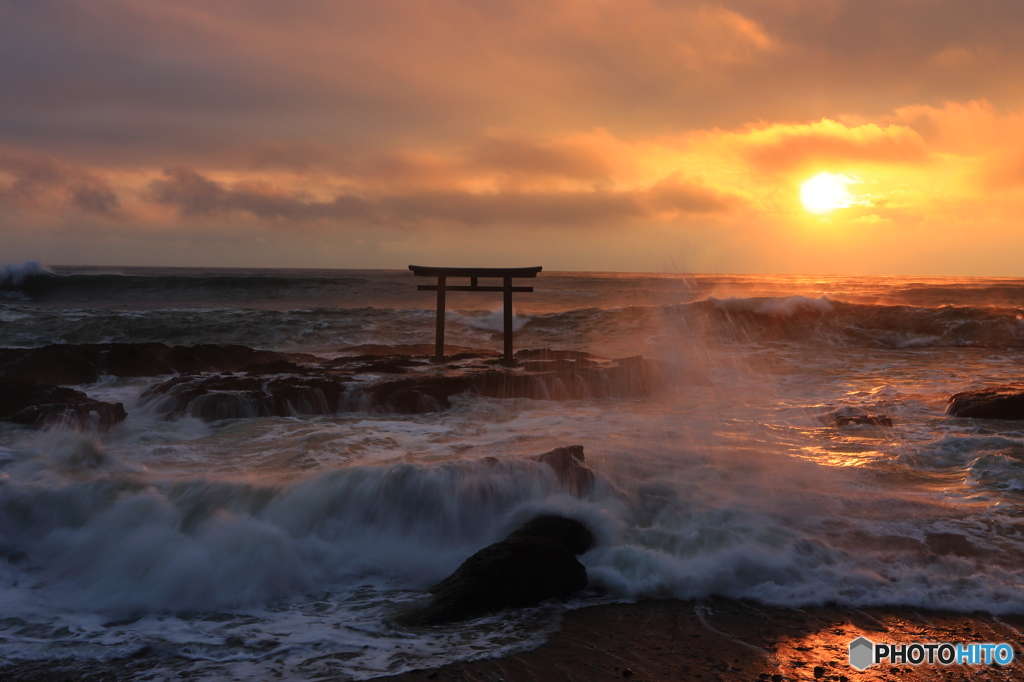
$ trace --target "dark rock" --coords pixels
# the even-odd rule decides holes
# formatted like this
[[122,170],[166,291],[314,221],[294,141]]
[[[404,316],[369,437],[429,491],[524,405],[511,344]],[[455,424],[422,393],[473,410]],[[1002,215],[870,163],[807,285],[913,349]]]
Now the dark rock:
[[271,351],[261,351],[239,345],[225,345],[202,344],[194,346],[174,346],[168,350],[165,357],[172,370],[179,373],[216,372],[236,372],[246,367],[278,361],[286,358],[282,354]]
[[485,357],[479,353],[475,352],[464,352],[462,353],[457,353],[446,358],[448,361],[457,362],[465,360],[474,359],[479,359]]
[[572,552],[554,540],[532,537],[514,537],[486,547],[469,558],[451,575],[431,590],[434,596],[428,605],[404,619],[408,624],[423,625],[438,624],[468,619],[506,608],[524,608],[550,598],[564,598],[585,587],[587,583],[586,571]]
[[307,368],[290,361],[279,359],[260,363],[253,364],[243,367],[238,371],[255,374],[308,374],[309,370]]
[[523,349],[515,353],[514,356],[517,360],[549,360],[547,361],[586,359],[596,359],[600,357],[583,351],[563,350],[545,348],[543,349]]
[[353,370],[356,373],[403,374],[407,372],[407,367],[413,364],[407,360],[386,360],[375,362],[361,366]]
[[511,533],[508,537],[539,537],[549,539],[557,542],[576,555],[583,554],[594,546],[595,542],[592,534],[583,524],[576,520],[554,515],[546,515],[535,518]]
[[82,392],[65,387],[34,384],[0,377],[0,420],[24,425],[39,429],[48,429],[61,427],[88,430],[106,431],[127,417],[122,403],[112,404],[92,399]]
[[[434,344],[363,344],[341,348],[340,352],[357,356],[371,355],[376,356],[433,356],[436,349]],[[459,346],[445,345],[443,349],[446,357],[460,353],[472,353],[484,356],[498,356],[499,352],[488,349],[481,349]]]
[[957,393],[950,397],[945,413],[954,417],[1014,420],[1024,420],[1024,384],[1016,383]]
[[399,619],[409,625],[430,625],[463,620],[506,608],[524,608],[552,598],[564,598],[585,587],[588,581],[585,568],[576,558],[577,550],[587,551],[593,544],[593,537],[583,525],[576,521],[554,516],[543,516],[535,519],[511,534],[504,540],[482,549],[468,559],[450,576],[436,585],[431,591],[433,598],[427,605]]
[[579,445],[560,447],[533,458],[534,460],[548,465],[554,470],[560,482],[574,495],[581,496],[588,494],[592,490],[594,483],[594,473],[585,465],[584,448]]

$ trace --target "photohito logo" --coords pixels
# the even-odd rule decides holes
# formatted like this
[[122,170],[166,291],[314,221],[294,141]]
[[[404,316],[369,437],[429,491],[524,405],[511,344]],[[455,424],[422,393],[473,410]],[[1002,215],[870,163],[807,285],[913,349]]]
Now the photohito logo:
[[1007,643],[924,643],[889,644],[883,643],[874,643],[862,636],[849,643],[849,661],[851,666],[862,671],[874,665],[887,660],[891,663],[908,663],[912,665],[933,664],[949,665],[954,664],[979,665],[989,665],[994,663],[1003,666],[1008,665],[1014,659],[1014,651],[1011,645]]

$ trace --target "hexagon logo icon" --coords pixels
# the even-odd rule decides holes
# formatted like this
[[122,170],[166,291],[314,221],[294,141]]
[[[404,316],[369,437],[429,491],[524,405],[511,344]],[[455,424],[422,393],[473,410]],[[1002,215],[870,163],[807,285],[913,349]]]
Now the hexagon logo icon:
[[873,654],[874,646],[871,641],[862,636],[850,642],[849,647],[849,662],[852,667],[862,671],[873,665]]

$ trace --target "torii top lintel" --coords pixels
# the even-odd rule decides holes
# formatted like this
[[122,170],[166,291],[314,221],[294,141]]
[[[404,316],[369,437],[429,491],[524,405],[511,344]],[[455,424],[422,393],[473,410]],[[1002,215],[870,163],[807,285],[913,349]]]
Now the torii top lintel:
[[[442,362],[444,358],[444,335],[445,297],[446,291],[455,291],[504,292],[504,362],[509,365],[513,364],[512,341],[512,292],[533,292],[533,287],[512,287],[512,278],[536,278],[537,274],[542,271],[542,266],[518,268],[462,268],[419,266],[410,265],[409,269],[417,276],[430,276],[437,277],[437,285],[418,285],[417,290],[437,290],[437,310],[435,352],[435,359]],[[479,277],[501,278],[504,286],[478,286]],[[471,282],[469,286],[448,286],[447,277],[469,277]]]
[[417,276],[473,277],[492,277],[535,278],[542,269],[542,266],[515,268],[471,268],[449,267],[435,267],[410,265],[409,269]]

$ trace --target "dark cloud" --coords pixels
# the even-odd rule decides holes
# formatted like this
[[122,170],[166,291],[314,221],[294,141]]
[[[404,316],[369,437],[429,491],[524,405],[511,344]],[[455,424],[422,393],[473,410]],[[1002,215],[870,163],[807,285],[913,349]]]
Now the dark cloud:
[[250,183],[240,183],[231,187],[212,181],[194,170],[185,168],[164,170],[164,178],[152,181],[149,186],[149,198],[159,203],[176,207],[183,216],[210,216],[235,212],[247,212],[258,218],[296,220],[348,219],[367,215],[364,202],[356,196],[341,195],[331,202],[320,202],[296,195],[277,192],[266,186]]
[[104,179],[90,171],[66,164],[49,157],[33,153],[0,152],[0,171],[4,171],[12,179],[6,184],[0,179],[0,205],[24,209],[59,209],[62,203],[83,212],[112,217],[119,212],[120,200]]
[[506,224],[563,226],[568,227],[615,223],[632,219],[648,218],[666,210],[692,214],[728,211],[729,202],[707,189],[675,182],[661,184],[651,190],[628,191],[503,192],[475,193],[460,191],[431,191],[367,198],[349,194],[339,194],[330,201],[318,201],[303,196],[276,191],[269,186],[240,183],[229,187],[211,180],[192,169],[166,169],[163,178],[149,184],[149,199],[174,207],[185,217],[212,216],[243,212],[262,219],[298,221],[358,221],[368,224],[402,224],[443,223],[476,226]]
[[79,209],[85,212],[100,215],[114,215],[120,207],[120,203],[116,194],[109,188],[102,186],[80,186],[72,190],[72,203]]

